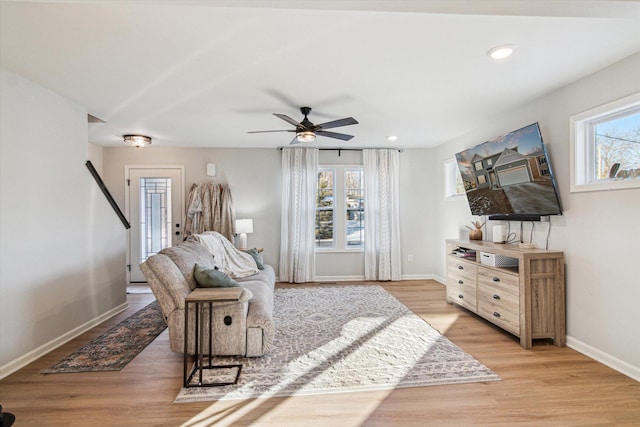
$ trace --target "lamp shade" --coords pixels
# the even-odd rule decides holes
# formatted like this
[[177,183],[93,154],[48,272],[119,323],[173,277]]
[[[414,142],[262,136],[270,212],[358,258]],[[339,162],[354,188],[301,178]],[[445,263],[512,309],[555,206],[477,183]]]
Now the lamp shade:
[[251,219],[236,219],[235,223],[236,233],[238,234],[249,233],[253,233],[253,220]]

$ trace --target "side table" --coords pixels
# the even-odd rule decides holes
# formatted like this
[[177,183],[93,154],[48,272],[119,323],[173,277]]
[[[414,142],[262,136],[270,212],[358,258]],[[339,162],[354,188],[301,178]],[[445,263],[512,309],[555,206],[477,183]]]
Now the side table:
[[[233,288],[195,288],[185,299],[185,317],[184,322],[185,326],[184,343],[184,373],[183,380],[185,388],[192,387],[209,387],[236,384],[240,376],[242,364],[218,365],[212,365],[213,340],[212,321],[213,302],[231,302],[240,300],[243,290],[240,286]],[[203,370],[227,369],[236,368],[237,372],[234,381],[214,382],[203,382]],[[195,305],[195,326],[194,330],[195,358],[193,368],[189,372],[189,356],[188,352],[189,334],[188,330],[190,305]],[[208,348],[205,349],[204,341],[204,331],[206,326],[208,330]],[[192,385],[192,380],[196,372],[198,372],[198,381]],[[209,316],[205,315],[205,309],[208,305]]]

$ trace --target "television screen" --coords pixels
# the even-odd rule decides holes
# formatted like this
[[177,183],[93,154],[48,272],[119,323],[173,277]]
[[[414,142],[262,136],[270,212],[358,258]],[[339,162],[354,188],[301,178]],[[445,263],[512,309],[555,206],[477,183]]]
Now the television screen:
[[551,167],[545,150],[538,123],[535,123],[501,136],[456,154],[457,163],[465,188],[466,195],[473,215],[489,215],[491,219],[536,220],[541,216],[562,214]]

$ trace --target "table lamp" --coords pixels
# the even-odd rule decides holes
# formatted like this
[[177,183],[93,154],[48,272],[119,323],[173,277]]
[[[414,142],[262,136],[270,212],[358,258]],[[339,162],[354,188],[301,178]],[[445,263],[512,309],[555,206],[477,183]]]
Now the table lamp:
[[239,249],[247,249],[247,233],[253,233],[253,219],[236,219],[235,223],[236,233],[240,235],[240,244]]

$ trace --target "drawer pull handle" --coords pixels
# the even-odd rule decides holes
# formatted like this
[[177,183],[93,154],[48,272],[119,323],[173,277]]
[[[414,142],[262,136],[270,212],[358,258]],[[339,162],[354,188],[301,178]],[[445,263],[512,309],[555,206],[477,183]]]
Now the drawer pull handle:
[[457,296],[461,299],[464,299],[464,296],[461,294],[460,294]]
[[459,280],[458,283],[458,284],[462,284],[465,282],[463,280]]
[[500,313],[496,312],[494,312],[493,315],[498,318],[502,317],[501,316]]
[[459,265],[456,267],[460,270],[463,270],[465,268],[461,265]]
[[492,281],[493,280],[494,282],[498,282],[501,280],[497,277],[493,277]]
[[502,299],[501,298],[499,295],[495,294],[493,295],[493,299],[498,300]]

